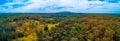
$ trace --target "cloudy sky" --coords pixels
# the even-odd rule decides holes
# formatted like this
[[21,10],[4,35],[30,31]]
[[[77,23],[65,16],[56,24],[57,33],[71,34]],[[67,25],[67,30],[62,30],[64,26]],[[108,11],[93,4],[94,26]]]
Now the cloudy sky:
[[116,0],[112,0],[100,1],[94,1],[80,0],[0,0],[0,13],[53,13],[65,11],[73,12],[78,13],[120,13],[120,1]]

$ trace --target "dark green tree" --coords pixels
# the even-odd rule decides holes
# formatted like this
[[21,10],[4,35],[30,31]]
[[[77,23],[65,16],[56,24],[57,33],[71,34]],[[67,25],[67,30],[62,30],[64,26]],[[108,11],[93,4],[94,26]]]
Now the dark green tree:
[[44,31],[48,31],[48,27],[47,24],[44,28]]

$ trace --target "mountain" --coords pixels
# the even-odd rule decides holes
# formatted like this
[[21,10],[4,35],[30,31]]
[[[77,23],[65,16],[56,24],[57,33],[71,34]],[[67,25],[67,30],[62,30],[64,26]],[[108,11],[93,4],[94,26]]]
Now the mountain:
[[61,12],[57,12],[57,14],[71,14],[75,13],[75,12],[63,11]]

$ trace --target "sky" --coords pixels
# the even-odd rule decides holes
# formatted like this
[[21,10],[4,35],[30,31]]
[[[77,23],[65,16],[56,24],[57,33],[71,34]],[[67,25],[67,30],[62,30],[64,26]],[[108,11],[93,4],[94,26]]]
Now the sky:
[[66,11],[68,12],[81,13],[119,13],[120,15],[120,1],[118,0],[104,0],[106,1],[100,0],[90,0],[92,1],[88,0],[90,1],[86,0],[0,0],[0,13],[54,13]]

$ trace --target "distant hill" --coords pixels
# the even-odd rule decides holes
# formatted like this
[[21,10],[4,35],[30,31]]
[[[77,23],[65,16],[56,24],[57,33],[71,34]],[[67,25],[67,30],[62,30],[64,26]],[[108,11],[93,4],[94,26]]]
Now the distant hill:
[[57,14],[73,14],[75,12],[63,11],[61,12],[57,12]]

